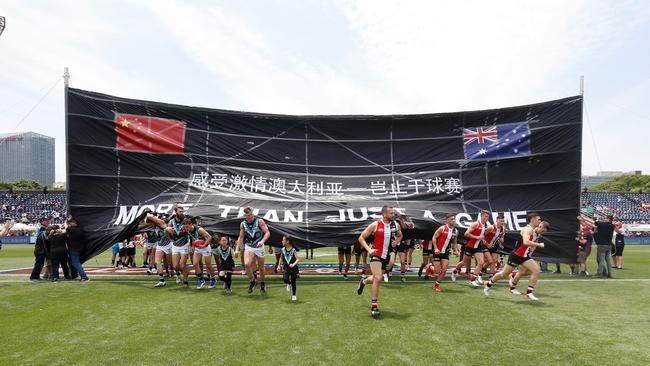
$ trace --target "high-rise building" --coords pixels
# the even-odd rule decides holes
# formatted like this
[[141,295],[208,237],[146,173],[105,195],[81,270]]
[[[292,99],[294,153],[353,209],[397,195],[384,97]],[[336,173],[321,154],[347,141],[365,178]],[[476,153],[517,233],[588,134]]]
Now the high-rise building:
[[14,182],[22,180],[28,180],[35,181],[46,186],[53,186],[55,177],[55,139],[47,136],[32,132],[25,132],[21,133],[12,133],[0,134],[0,182]]

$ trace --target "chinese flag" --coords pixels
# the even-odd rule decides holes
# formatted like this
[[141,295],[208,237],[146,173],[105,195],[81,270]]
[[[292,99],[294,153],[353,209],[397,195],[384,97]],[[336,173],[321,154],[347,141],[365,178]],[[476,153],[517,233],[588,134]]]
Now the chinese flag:
[[117,137],[116,148],[120,150],[136,152],[180,154],[184,152],[185,131],[186,123],[178,120],[136,115],[115,113],[115,126]]

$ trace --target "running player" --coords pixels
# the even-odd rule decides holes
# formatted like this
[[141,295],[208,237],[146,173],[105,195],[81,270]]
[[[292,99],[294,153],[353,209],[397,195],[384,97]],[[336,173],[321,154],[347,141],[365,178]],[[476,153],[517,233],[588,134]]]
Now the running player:
[[[450,248],[453,246],[454,255],[459,256],[457,239],[458,235],[458,231],[455,227],[455,214],[446,214],[446,224],[438,228],[432,237],[431,241],[435,244],[433,258],[433,273],[436,280],[433,288],[436,293],[441,291],[439,286],[447,271],[449,260]],[[431,272],[429,268],[428,272]]]
[[499,214],[494,225],[489,226],[485,236],[484,244],[489,252],[485,253],[484,251],[484,258],[485,260],[484,267],[491,276],[496,272],[496,264],[499,257],[498,250],[503,247],[504,238],[507,227],[505,223],[505,219],[503,214]]
[[[362,247],[360,243],[355,243],[354,245],[355,261],[355,273],[357,274],[361,273],[362,277],[365,277],[365,270],[367,266],[367,260],[368,252]],[[361,270],[359,269],[360,259],[362,259],[363,260]]]
[[211,260],[212,250],[210,244],[212,240],[212,236],[203,228],[195,224],[193,220],[187,217],[183,222],[183,231],[187,234],[189,242],[194,248],[193,263],[195,274],[198,278],[197,289],[201,289],[205,283],[204,273],[201,265],[203,259],[205,262],[205,266],[210,276],[210,283],[209,288],[214,288],[216,283],[216,279]]
[[[421,277],[424,269],[428,268],[429,264],[433,264],[433,242],[429,239],[422,241],[422,263],[418,271],[418,276]],[[425,272],[425,279],[428,279],[429,276],[427,272]]]
[[189,269],[186,265],[189,255],[191,246],[189,242],[187,234],[183,230],[183,223],[185,219],[184,208],[177,205],[174,209],[174,214],[168,223],[168,225],[165,231],[172,241],[172,264],[177,276],[177,284],[180,280],[179,276],[182,275],[183,279],[183,286],[188,289],[189,285],[188,279],[189,275]]
[[[342,275],[344,279],[347,279],[350,265],[351,257],[351,253],[352,249],[350,245],[343,246],[339,246],[337,249],[338,253],[338,262],[339,266],[338,269],[338,273]],[[343,273],[343,262],[345,258],[345,270]]]
[[[509,284],[510,288],[509,290],[511,294],[521,294],[516,288],[517,284],[522,277],[532,273],[525,268],[520,268],[516,273],[512,272],[509,277]],[[550,227],[550,223],[546,221],[541,221],[534,231],[533,241],[537,241]],[[533,247],[530,251],[529,254],[531,257],[536,248]]]
[[238,251],[234,251],[230,245],[229,247],[229,238],[223,234],[219,239],[219,244],[216,248],[217,256],[217,262],[219,279],[224,283],[224,287],[226,294],[232,294],[232,273],[235,265],[233,257],[237,257],[240,253]]
[[481,270],[483,267],[483,254],[479,246],[484,239],[490,214],[489,210],[482,210],[478,221],[472,223],[465,232],[464,236],[468,239],[465,247],[463,260],[459,263],[457,265],[452,272],[452,280],[453,282],[463,266],[470,264],[473,257],[476,261],[476,266],[473,274],[471,274],[471,279],[470,284],[475,287],[477,287],[483,282],[481,276]]
[[287,284],[287,291],[291,291],[292,295],[291,299],[293,302],[297,301],[296,292],[297,286],[296,282],[299,270],[298,266],[299,260],[296,250],[293,246],[291,237],[284,235],[282,240],[283,248],[281,249],[282,255],[281,262],[278,266],[278,272],[282,269],[284,270],[283,279],[284,283]]
[[156,267],[155,255],[157,251],[157,245],[164,235],[165,222],[152,213],[151,209],[147,208],[143,211],[147,213],[141,222],[150,228],[145,231],[146,240],[143,252],[143,257],[145,261],[148,275],[151,275]]
[[252,208],[249,207],[244,209],[244,215],[245,219],[240,223],[240,231],[237,243],[237,251],[243,244],[245,247],[245,265],[246,273],[249,279],[249,283],[248,294],[252,293],[256,283],[253,272],[256,263],[259,270],[260,281],[260,289],[261,293],[266,293],[264,262],[264,245],[270,236],[270,232],[264,220],[255,216]]
[[488,281],[484,284],[484,292],[485,296],[489,296],[490,290],[494,283],[498,282],[501,278],[507,278],[512,273],[515,268],[520,267],[527,270],[530,274],[529,285],[527,291],[524,295],[532,300],[539,300],[534,294],[534,288],[537,283],[539,271],[539,266],[530,256],[530,252],[536,248],[543,248],[545,243],[538,243],[535,229],[540,223],[541,219],[538,213],[529,213],[527,219],[528,223],[520,232],[521,237],[515,246],[515,248],[510,255],[507,264],[502,271],[498,272]]
[[[360,281],[356,292],[361,295],[366,284],[372,283],[371,300],[371,316],[375,317],[379,316],[378,302],[379,290],[382,277],[382,273],[388,261],[389,246],[396,247],[401,241],[403,236],[400,227],[394,221],[395,212],[393,207],[385,205],[382,208],[382,218],[372,223],[363,231],[358,240],[371,257],[370,264],[371,272],[370,276]],[[372,234],[374,238],[372,249],[367,243],[366,239]]]

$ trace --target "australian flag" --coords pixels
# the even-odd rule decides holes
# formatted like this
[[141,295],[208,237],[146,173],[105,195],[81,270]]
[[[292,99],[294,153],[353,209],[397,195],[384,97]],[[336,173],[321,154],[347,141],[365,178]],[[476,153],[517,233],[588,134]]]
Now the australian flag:
[[463,130],[464,148],[465,158],[469,160],[487,160],[518,157],[526,156],[530,155],[530,129],[527,122],[519,122],[485,127],[467,128]]

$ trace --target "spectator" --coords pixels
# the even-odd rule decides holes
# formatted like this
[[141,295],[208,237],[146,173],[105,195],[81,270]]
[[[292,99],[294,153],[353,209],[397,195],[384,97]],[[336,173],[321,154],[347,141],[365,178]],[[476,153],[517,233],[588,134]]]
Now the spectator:
[[609,214],[603,221],[595,221],[596,231],[594,237],[595,241],[598,246],[597,250],[598,276],[603,277],[612,278],[611,252],[614,229],[615,228],[611,221],[614,218]]
[[40,280],[40,274],[45,264],[46,258],[49,258],[49,232],[46,230],[49,225],[49,219],[43,218],[41,221],[41,227],[38,228],[36,232],[37,237],[34,249],[35,263],[32,272],[30,276],[30,281],[33,282]]
[[615,224],[614,245],[614,252],[613,256],[614,262],[614,268],[622,269],[623,259],[623,251],[625,244],[624,238],[625,234],[624,229],[620,221]]
[[81,278],[81,282],[88,282],[89,280],[81,264],[80,259],[81,254],[85,246],[83,229],[79,226],[78,222],[75,218],[71,217],[66,222],[66,230],[68,249],[71,267],[78,273]]

